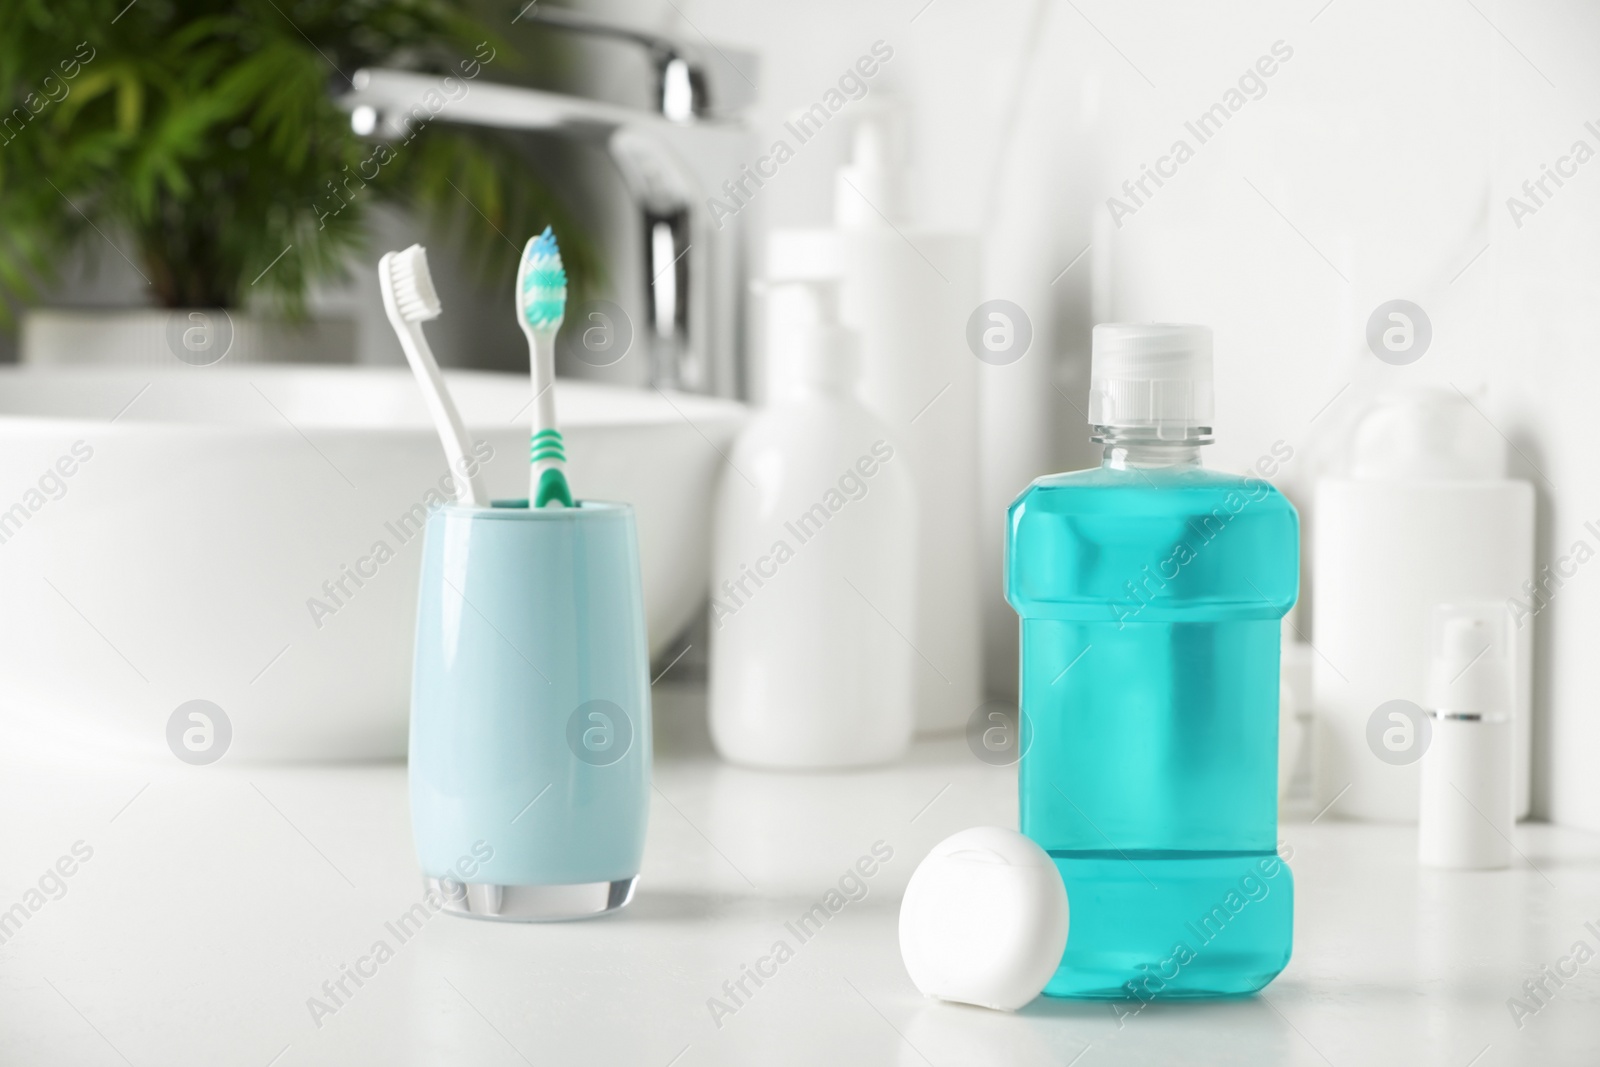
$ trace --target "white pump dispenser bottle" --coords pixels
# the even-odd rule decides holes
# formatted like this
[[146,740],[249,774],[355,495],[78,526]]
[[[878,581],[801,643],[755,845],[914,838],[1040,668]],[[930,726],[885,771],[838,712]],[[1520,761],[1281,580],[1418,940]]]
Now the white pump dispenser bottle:
[[906,465],[916,484],[919,602],[913,639],[921,655],[916,664],[917,724],[923,734],[962,729],[982,704],[982,641],[977,508],[979,360],[966,344],[967,323],[978,304],[979,243],[973,234],[917,227],[911,215],[903,162],[907,109],[889,100],[861,110],[853,133],[851,161],[836,174],[835,205],[843,322],[861,335],[861,398],[904,442]]
[[[797,769],[821,769],[887,762],[904,754],[912,735],[915,650],[908,639],[915,617],[917,539],[911,474],[901,446],[855,396],[858,361],[854,334],[837,323],[836,284],[815,256],[775,254],[775,260],[799,268],[771,283],[768,306],[780,344],[772,354],[779,399],[749,422],[730,454],[717,494],[712,562],[710,720],[713,741],[723,758],[745,765]],[[787,235],[774,234],[773,242],[781,249]]]

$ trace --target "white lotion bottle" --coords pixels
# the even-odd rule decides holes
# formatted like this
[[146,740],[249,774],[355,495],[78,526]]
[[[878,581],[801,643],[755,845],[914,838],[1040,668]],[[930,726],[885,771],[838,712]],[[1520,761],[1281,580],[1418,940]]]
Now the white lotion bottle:
[[[1312,540],[1313,680],[1316,731],[1313,744],[1315,807],[1346,818],[1399,823],[1417,821],[1422,773],[1417,758],[1395,762],[1379,758],[1369,742],[1369,723],[1380,704],[1398,698],[1429,707],[1430,626],[1436,605],[1486,600],[1505,604],[1523,598],[1534,573],[1535,493],[1528,482],[1506,476],[1506,442],[1463,395],[1449,390],[1415,389],[1383,396],[1357,427],[1349,475],[1322,479],[1317,486]],[[1532,627],[1525,618],[1511,632],[1513,690],[1509,722],[1513,808],[1519,818],[1529,812]]]
[[774,377],[789,381],[779,400],[752,419],[736,442],[720,477],[714,517],[710,639],[710,728],[717,751],[730,762],[766,768],[825,769],[889,762],[905,753],[913,733],[914,648],[910,641],[916,610],[917,529],[912,479],[902,447],[856,397],[857,359],[854,335],[837,324],[835,282],[801,270],[812,277],[779,279],[769,292],[769,314],[777,317]]
[[977,433],[978,360],[966,344],[967,320],[978,304],[979,244],[975,235],[915,227],[907,209],[900,132],[905,124],[903,110],[889,104],[863,109],[853,132],[852,159],[835,177],[835,219],[839,244],[842,320],[862,338],[862,401],[904,441],[906,463],[916,484],[920,599],[913,638],[924,657],[916,662],[916,714],[919,733],[945,732],[963,728],[982,702],[982,609],[980,596],[977,497],[979,447]]

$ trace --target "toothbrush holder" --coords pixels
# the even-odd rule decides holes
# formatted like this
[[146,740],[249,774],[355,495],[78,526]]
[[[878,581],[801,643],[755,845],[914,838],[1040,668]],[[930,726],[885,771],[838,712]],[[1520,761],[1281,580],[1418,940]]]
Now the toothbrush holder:
[[652,739],[647,646],[634,515],[627,504],[583,501],[573,508],[531,508],[519,500],[482,508],[442,505],[427,520],[418,604],[409,747],[409,780],[415,846],[429,896],[444,910],[473,917],[506,921],[555,921],[601,915],[630,902],[642,859],[649,802]]

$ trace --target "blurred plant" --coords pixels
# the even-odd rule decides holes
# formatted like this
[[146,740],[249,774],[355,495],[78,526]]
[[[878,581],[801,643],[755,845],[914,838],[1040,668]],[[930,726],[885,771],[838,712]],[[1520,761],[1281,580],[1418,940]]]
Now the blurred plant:
[[557,200],[538,181],[524,152],[505,133],[479,127],[418,122],[404,142],[382,146],[358,136],[334,99],[359,67],[384,65],[440,74],[457,93],[491,65],[515,66],[510,47],[457,0],[0,0],[0,296],[0,321],[11,321],[11,303],[34,301],[66,255],[88,241],[110,241],[149,282],[155,302],[168,307],[235,307],[264,296],[293,318],[303,316],[308,284],[339,275],[350,254],[361,248],[366,210],[379,201],[410,208],[460,242],[494,280],[510,285],[520,246],[512,243],[550,223],[559,229],[576,289],[595,274],[594,254]]

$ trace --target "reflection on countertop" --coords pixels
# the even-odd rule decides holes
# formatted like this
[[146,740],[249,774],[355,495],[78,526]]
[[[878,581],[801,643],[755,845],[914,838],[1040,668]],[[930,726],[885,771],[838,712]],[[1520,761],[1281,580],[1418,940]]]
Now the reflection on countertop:
[[[978,762],[960,736],[918,741],[909,758],[889,768],[830,774],[773,774],[727,766],[710,752],[701,688],[665,682],[656,687],[657,764],[648,844],[636,902],[611,919],[542,926],[486,924],[444,916],[395,925],[423,896],[411,849],[405,770],[400,763],[306,767],[156,765],[0,755],[0,807],[13,814],[0,876],[0,975],[10,1020],[0,1031],[0,1062],[217,1064],[593,1062],[624,1064],[1059,1064],[1170,1063],[1491,1065],[1589,1063],[1600,1044],[1600,961],[1575,962],[1576,943],[1600,950],[1600,836],[1536,824],[1517,827],[1513,870],[1450,874],[1415,866],[1415,828],[1321,820],[1283,824],[1296,880],[1296,945],[1290,968],[1258,998],[1208,1003],[1106,1004],[1039,1000],[1012,1016],[923,1000],[898,959],[897,901],[917,861],[941,838],[974,824],[1016,825],[1015,771]],[[826,920],[800,921],[874,845],[881,860]],[[1513,1017],[1511,997],[1537,1009]]]

